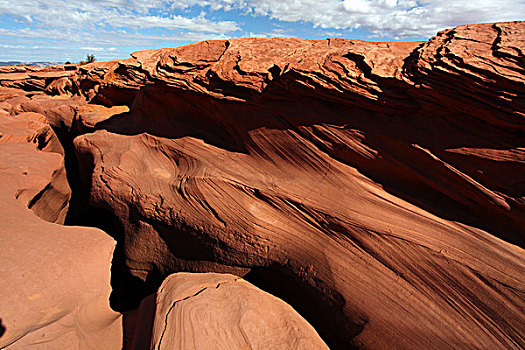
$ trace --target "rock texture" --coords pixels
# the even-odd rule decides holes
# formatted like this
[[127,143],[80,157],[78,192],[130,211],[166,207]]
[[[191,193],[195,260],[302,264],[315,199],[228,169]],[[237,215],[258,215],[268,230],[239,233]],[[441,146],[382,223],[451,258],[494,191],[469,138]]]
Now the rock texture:
[[[331,348],[525,348],[525,229],[525,77],[524,52],[525,22],[465,25],[441,32],[425,43],[375,43],[338,39],[316,41],[297,39],[240,39],[202,42],[178,48],[136,52],[130,59],[85,65],[74,72],[33,73],[0,79],[0,113],[14,115],[27,111],[44,115],[62,142],[76,206],[89,207],[110,222],[111,234],[120,241],[122,267],[130,278],[114,282],[114,294],[122,297],[129,289],[128,280],[147,286],[141,294],[154,290],[165,276],[177,271],[234,273],[288,302],[311,323]],[[79,222],[89,214],[78,211],[69,215],[71,222]]]
[[[63,169],[63,159],[59,154],[39,152],[29,143],[0,143],[0,219],[2,223],[0,230],[0,240],[2,244],[0,283],[0,314],[1,322],[0,349],[118,349],[123,341],[119,314],[110,309],[108,299],[110,291],[109,272],[115,242],[102,231],[92,228],[67,227],[43,221],[26,208],[27,198],[33,198],[34,193],[42,193],[49,185],[58,169]],[[52,209],[53,202],[48,202],[47,212]]]
[[[33,112],[21,112],[17,114],[8,108],[9,113],[0,116],[0,222],[0,240],[2,244],[0,283],[3,287],[0,291],[0,348],[13,349],[83,349],[120,348],[122,341],[121,316],[109,308],[110,280],[110,269],[115,242],[103,232],[92,228],[66,227],[52,223],[63,224],[68,210],[71,193],[64,166],[64,150],[57,136],[44,115]],[[1,90],[0,98],[6,105],[21,102],[15,98],[22,96],[31,99],[18,90]]]
[[[63,158],[64,151],[56,135],[47,121],[46,117],[40,114],[27,112],[29,113],[21,113],[15,116],[0,116],[0,145],[5,144],[18,144],[30,143],[38,150],[60,154],[54,158],[62,160],[57,164],[51,162],[51,167],[45,167],[41,170],[44,172],[40,177],[42,181],[42,186],[31,186],[19,189],[16,193],[16,197],[20,200],[37,215],[46,221],[60,223],[64,223],[68,208],[71,192],[67,181]],[[9,147],[4,147],[5,156],[13,156],[8,153]],[[52,173],[44,173],[48,170],[52,170]],[[29,161],[36,157],[29,157]],[[5,159],[7,166],[9,161]]]
[[328,349],[314,329],[288,305],[277,298],[260,290],[249,283],[233,275],[180,273],[168,276],[159,289],[158,293],[144,300],[139,311],[135,341],[132,348],[137,349],[267,349]]

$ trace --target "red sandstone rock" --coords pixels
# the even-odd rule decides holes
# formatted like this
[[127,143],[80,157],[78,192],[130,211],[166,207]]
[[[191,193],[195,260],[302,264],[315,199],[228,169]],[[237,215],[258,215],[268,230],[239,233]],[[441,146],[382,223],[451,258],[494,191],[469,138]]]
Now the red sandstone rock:
[[[425,43],[375,43],[338,39],[318,41],[295,39],[240,39],[202,42],[178,48],[136,52],[131,59],[86,65],[73,75],[38,80],[38,73],[3,78],[6,86],[17,86],[60,96],[13,96],[0,106],[4,113],[37,112],[45,115],[53,127],[71,137],[97,130],[74,139],[87,202],[112,214],[117,222],[115,236],[122,236],[126,266],[135,277],[151,282],[178,271],[236,273],[286,300],[314,326],[331,347],[400,348],[524,348],[525,236],[524,74],[523,62],[525,22],[461,26],[441,33]],[[94,104],[125,107],[87,107],[85,99]],[[81,95],[69,98],[76,87]]]
[[134,349],[244,349],[328,349],[314,329],[291,307],[277,298],[255,287],[249,283],[233,275],[179,273],[167,277],[157,293],[143,301],[139,312]]
[[126,118],[126,116],[129,111],[129,107],[125,106],[117,106],[109,107],[93,104],[89,104],[87,105],[76,107],[75,119],[79,133],[93,132],[97,128],[97,124],[104,122],[111,118]]
[[[71,192],[66,177],[63,159],[62,162],[50,168],[53,171],[42,178],[43,182],[41,187],[23,189],[19,190],[16,196],[21,201],[39,217],[47,221],[63,224],[67,213]],[[7,143],[29,143],[39,150],[57,153],[63,156],[64,151],[57,137],[44,116],[37,113],[28,112],[26,113],[21,113],[15,116],[0,116],[0,144]]]
[[59,130],[66,132],[70,132],[75,121],[75,116],[77,108],[86,104],[86,101],[82,98],[77,96],[72,98],[69,98],[60,96],[52,97],[45,95],[38,95],[20,104],[19,110],[26,112],[33,112],[45,115],[50,125]]
[[[94,160],[91,200],[98,205],[110,206],[124,227],[126,252],[130,268],[142,274],[155,266],[163,272],[191,270],[196,261],[215,261],[225,265],[262,269],[263,273],[289,276],[289,288],[301,283],[300,292],[322,309],[316,311],[317,321],[328,322],[330,330],[342,337],[356,336],[366,346],[387,347],[381,339],[389,339],[402,347],[420,347],[430,336],[437,346],[460,343],[497,345],[499,341],[513,343],[520,325],[522,300],[518,295],[499,301],[497,290],[505,285],[521,290],[524,260],[520,249],[493,238],[488,233],[440,218],[391,195],[352,168],[333,160],[319,152],[306,140],[286,130],[252,134],[258,153],[242,154],[222,150],[191,138],[169,140],[146,135],[129,137],[99,132],[77,138],[77,148],[82,155],[90,152]],[[496,313],[503,308],[512,315],[505,321],[508,338],[493,342],[477,324],[485,313]],[[497,289],[485,286],[488,279]],[[472,306],[470,297],[480,301]],[[458,305],[452,308],[448,300]]]
[[110,293],[109,272],[115,242],[100,230],[90,228],[66,227],[42,221],[26,208],[17,198],[27,193],[42,193],[56,168],[62,166],[62,158],[59,154],[36,151],[32,145],[25,143],[8,143],[0,145],[0,219],[2,223],[0,230],[0,240],[2,244],[0,283],[0,316],[3,333],[0,338],[0,348],[17,349],[116,349],[120,347],[122,335],[119,314],[109,308],[108,298]]
[[15,116],[6,116],[0,117],[0,133],[1,131],[0,143],[8,143],[25,142],[34,143],[36,147],[40,150],[62,154],[64,153],[63,149],[57,137],[47,121],[46,116],[33,112],[19,113]]
[[[440,67],[427,69],[424,62],[450,47],[463,47],[454,54],[467,56],[470,43],[454,33],[469,31],[473,49],[485,41],[481,54],[487,56],[500,35],[493,25],[476,25],[445,32],[449,39],[439,44],[439,36],[427,43],[370,43],[345,40],[245,39],[199,43],[179,48],[133,53],[140,66],[128,64],[127,71],[145,72],[150,82],[136,95],[128,117],[105,121],[100,125],[113,133],[99,132],[78,137],[75,143],[86,172],[92,171],[90,202],[112,210],[123,229],[128,267],[143,279],[146,271],[159,270],[164,274],[203,266],[213,271],[208,262],[242,268],[252,268],[254,275],[289,276],[283,294],[297,286],[319,309],[296,296],[289,301],[306,309],[302,311],[333,346],[361,345],[373,348],[422,348],[431,341],[433,347],[512,347],[522,343],[524,255],[522,249],[499,240],[494,235],[523,246],[524,209],[522,184],[525,170],[519,146],[524,132],[518,101],[494,102],[486,119],[487,104],[472,98],[471,90],[479,89],[475,56],[468,58],[473,62],[442,77],[463,91],[454,93],[427,77],[440,73]],[[489,83],[486,97],[507,93],[524,95],[523,84],[508,85],[524,77],[520,73],[511,78],[503,76]],[[524,23],[514,23],[505,45],[519,45]],[[100,92],[122,85],[120,75],[113,86],[111,79],[100,79]],[[518,61],[503,55],[496,64],[514,69]],[[478,156],[498,151],[505,163]],[[485,315],[499,315],[504,310],[507,317],[487,320]],[[502,293],[505,285],[518,292]],[[152,135],[123,136],[144,131]]]
[[73,76],[76,72],[72,71],[67,71],[43,68],[35,71],[30,71],[10,73],[0,73],[0,86],[15,88],[32,91],[43,91],[48,84],[48,80],[58,79],[57,78]]

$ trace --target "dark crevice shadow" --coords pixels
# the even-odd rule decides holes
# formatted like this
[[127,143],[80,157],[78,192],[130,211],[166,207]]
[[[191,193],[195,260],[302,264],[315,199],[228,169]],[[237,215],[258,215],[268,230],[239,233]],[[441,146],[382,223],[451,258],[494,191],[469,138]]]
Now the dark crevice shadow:
[[[64,155],[67,178],[72,193],[64,225],[91,227],[99,228],[113,238],[116,242],[111,265],[110,282],[112,290],[109,299],[110,308],[123,314],[123,344],[129,347],[135,328],[135,324],[131,315],[136,312],[142,300],[149,295],[155,293],[163,278],[156,270],[150,271],[145,281],[133,276],[126,264],[124,252],[124,232],[110,209],[101,208],[91,205],[89,199],[91,187],[91,178],[93,170],[93,160],[90,154],[76,154],[73,144],[74,135],[57,128],[55,131],[64,149]],[[79,161],[79,157],[84,158]]]
[[75,155],[73,144],[73,140],[76,135],[71,135],[70,132],[62,128],[52,127],[64,151],[64,165],[66,172],[66,176],[71,192],[71,197],[69,203],[68,211],[65,218],[65,225],[72,225],[69,223],[71,215],[76,215],[75,212],[79,207],[76,203],[78,195],[82,188],[82,186],[78,172],[78,162]]
[[330,349],[357,349],[358,347],[353,343],[352,339],[362,332],[367,322],[364,320],[354,320],[350,322],[343,314],[343,310],[341,305],[302,281],[295,275],[291,273],[287,273],[284,268],[271,267],[253,267],[250,272],[243,277],[247,281],[264,291],[282,300],[295,309],[307,322],[311,324]]
[[139,309],[123,313],[123,329],[124,333],[123,350],[150,350],[151,344],[153,329],[156,312],[156,305],[157,293],[155,293],[143,299]]
[[111,270],[111,280],[112,292],[110,296],[110,305],[114,310],[122,313],[131,311],[137,309],[144,298],[156,292],[159,287],[166,276],[164,275],[154,266],[149,269],[145,278],[140,278],[134,275],[129,267],[126,263],[126,258],[122,242],[118,242],[116,247],[113,258]]
[[2,321],[1,317],[0,319],[0,337],[1,337],[5,334],[6,330],[6,328]]
[[[116,241],[111,268],[111,284],[113,289],[110,298],[110,305],[115,311],[124,312],[137,308],[144,297],[155,292],[158,282],[143,281],[131,275],[125,264],[124,245],[124,230],[119,224],[111,208],[96,207],[89,202],[94,161],[91,154],[77,154],[74,149],[73,140],[75,136],[59,129],[55,130],[65,150],[65,163],[67,177],[72,193],[68,211],[64,225],[92,227],[98,228],[104,231]],[[152,273],[150,279],[154,277],[156,273]]]
[[124,230],[110,209],[100,208],[89,204],[88,197],[89,191],[84,191],[79,196],[75,204],[82,207],[72,212],[76,215],[70,215],[68,224],[82,226],[95,227],[104,231],[113,238],[116,242],[111,265],[111,277],[110,281],[112,289],[109,301],[112,309],[121,313],[129,312],[138,308],[143,298],[154,293],[161,284],[163,277],[158,270],[153,267],[148,273],[146,278],[142,279],[133,275],[126,263],[126,258],[124,250]]

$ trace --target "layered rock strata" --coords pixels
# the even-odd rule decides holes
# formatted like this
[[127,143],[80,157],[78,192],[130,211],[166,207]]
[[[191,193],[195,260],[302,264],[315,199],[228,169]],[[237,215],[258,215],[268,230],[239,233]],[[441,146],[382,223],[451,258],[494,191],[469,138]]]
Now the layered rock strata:
[[[0,79],[5,99],[0,106],[4,114],[43,113],[59,137],[78,175],[69,177],[79,202],[98,208],[114,220],[113,234],[121,244],[124,271],[155,288],[165,276],[177,271],[234,273],[291,303],[315,328],[332,348],[520,348],[525,346],[525,260],[524,247],[525,207],[525,109],[524,22],[463,25],[443,32],[423,43],[376,43],[339,39],[317,41],[297,39],[241,39],[202,42],[178,48],[136,52],[130,59],[85,65],[73,74],[53,73],[55,78],[36,84],[34,75]],[[116,284],[114,293],[125,293],[126,284]],[[25,89],[25,94],[14,95],[13,86]]]

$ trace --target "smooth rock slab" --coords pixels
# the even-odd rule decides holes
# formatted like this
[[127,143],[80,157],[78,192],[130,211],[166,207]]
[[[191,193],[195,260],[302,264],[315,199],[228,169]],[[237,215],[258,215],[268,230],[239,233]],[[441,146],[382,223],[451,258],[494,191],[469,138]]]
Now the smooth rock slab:
[[33,145],[25,143],[0,144],[0,244],[0,317],[2,329],[0,333],[0,348],[13,349],[120,349],[122,340],[120,314],[109,308],[110,280],[110,269],[115,241],[100,230],[92,228],[66,227],[44,221],[25,207],[25,203],[15,198],[24,192],[32,193],[41,191],[49,182],[55,168],[62,165],[62,156],[55,153],[37,151]]
[[[169,276],[159,289],[157,294],[146,299],[141,305],[134,349],[226,349],[328,349],[312,326],[305,321],[293,308],[281,300],[257,288],[241,278],[227,274],[206,273],[202,274],[178,273]],[[154,324],[150,326],[152,306],[154,310]],[[151,338],[146,334],[149,326],[151,330]]]

